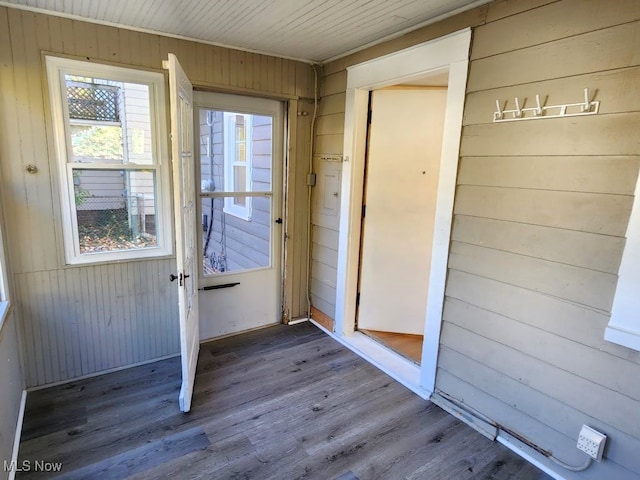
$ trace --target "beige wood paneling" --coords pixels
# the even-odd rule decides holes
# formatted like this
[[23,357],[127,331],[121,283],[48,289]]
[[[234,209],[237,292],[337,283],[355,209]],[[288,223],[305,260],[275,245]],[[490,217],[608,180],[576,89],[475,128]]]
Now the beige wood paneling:
[[551,3],[557,2],[559,0],[497,0],[488,4],[488,12],[486,18],[486,22],[492,22],[508,16],[520,14],[520,13]]
[[330,74],[326,74],[322,78],[320,89],[320,96],[323,98],[333,95],[345,92],[347,85],[347,74],[346,70],[342,70]]
[[312,264],[313,278],[314,278],[334,288],[336,287],[337,272],[335,268],[328,265],[324,263],[313,260]]
[[582,232],[564,229],[510,222],[485,218],[457,215],[454,220],[452,235],[453,240],[475,245],[546,260],[595,270],[616,275],[618,271],[621,257],[625,242],[624,238]]
[[[554,456],[573,461],[577,465],[584,461],[574,444],[580,428],[582,424],[600,425],[600,420],[575,410],[573,407],[523,384],[518,380],[505,375],[446,347],[442,347],[440,360],[441,364],[438,374],[443,389],[455,397],[464,399],[467,404],[488,414],[492,419],[521,433],[526,430],[528,439],[552,449]],[[634,452],[640,447],[639,440],[628,434],[607,425],[608,436],[621,439],[615,445],[611,444],[607,452],[608,465],[604,471],[601,466],[595,465],[590,469],[597,478],[636,478],[628,471],[610,462],[622,463],[631,458],[629,468],[637,470],[640,466],[640,460]],[[497,389],[501,392],[499,398],[494,396]],[[459,376],[447,371],[454,370]],[[595,469],[602,469],[598,473]]]
[[458,270],[558,297],[607,312],[610,310],[614,295],[617,276],[615,275],[530,257],[453,241],[450,251],[449,268]]
[[638,364],[607,354],[598,354],[596,359],[592,348],[569,339],[554,335],[548,332],[454,299],[448,299],[445,305],[444,314],[445,320],[478,335],[488,337],[488,331],[492,340],[515,349],[524,354],[572,373],[582,378],[586,378],[610,390],[618,392],[635,400],[640,400],[640,383],[625,381],[634,376],[637,370]]
[[566,300],[502,282],[455,270],[450,270],[446,293],[447,296],[518,321],[531,326],[591,347],[596,351],[606,352],[640,365],[640,353],[606,341],[603,336],[603,332],[608,322],[607,314]]
[[468,84],[468,92],[527,83],[549,79],[639,65],[640,61],[640,22],[626,24],[559,40],[547,44],[525,48],[503,54],[477,60],[471,63]]
[[320,116],[329,115],[337,113],[345,113],[345,104],[346,96],[345,92],[341,92],[323,97],[322,98],[319,105],[319,109],[318,113]]
[[503,107],[506,101],[509,109],[515,107],[514,97],[518,97],[526,107],[534,106],[536,94],[540,96],[542,102],[546,101],[546,105],[553,105],[578,102],[584,99],[583,88],[590,88],[590,98],[600,101],[599,114],[605,114],[638,111],[640,107],[640,92],[637,85],[640,74],[640,67],[631,67],[614,70],[524,84],[513,87],[504,87],[471,93],[467,96],[463,121],[465,125],[475,124],[492,123],[496,100],[500,100]]
[[[493,340],[476,334],[447,322],[444,326],[442,335],[443,343],[450,348],[488,367],[501,372],[540,392],[550,392],[558,400],[586,414],[596,411],[598,419],[636,438],[640,433],[640,417],[634,414],[637,410],[637,401],[618,392],[613,391],[545,362],[533,358],[507,345],[501,344]],[[616,409],[603,409],[601,405],[616,404]]]
[[344,113],[334,113],[336,114],[325,115],[318,118],[316,129],[316,133],[318,136],[338,134],[342,134],[344,130]]
[[314,225],[312,234],[313,238],[313,242],[317,244],[328,248],[336,251],[337,256],[338,244],[338,231],[319,227]]
[[513,156],[517,155],[538,156],[589,155],[636,155],[640,148],[640,138],[635,134],[640,128],[640,111],[613,115],[594,115],[581,117],[578,121],[572,117],[541,120],[496,123],[479,125],[464,126],[461,144],[461,156]]
[[15,275],[19,312],[24,330],[25,377],[28,385],[41,385],[73,378],[178,353],[177,290],[168,280],[168,274],[175,269],[175,259],[165,259],[36,272]]
[[342,154],[343,148],[344,136],[342,132],[338,134],[322,135],[316,136],[316,141],[314,145],[314,153],[338,154]]
[[[54,221],[58,214],[53,208],[49,184],[51,175],[47,149],[43,92],[41,81],[43,75],[39,50],[34,35],[36,14],[8,10],[8,23],[12,58],[6,58],[7,69],[6,88],[3,84],[3,122],[5,133],[2,158],[3,168],[2,190],[7,213],[9,243],[13,271],[40,268],[46,269],[55,268],[58,262]],[[29,163],[38,167],[38,174],[29,174],[24,170]],[[20,131],[29,136],[27,141],[21,140]],[[24,38],[23,42],[15,42],[15,37]],[[13,249],[21,242],[20,249]]]
[[[640,9],[636,0],[616,0],[615,5],[606,5],[600,0],[567,0],[560,2],[556,2],[496,21],[477,27],[473,48],[472,60],[524,48],[590,32],[640,19]],[[533,25],[544,25],[544,28],[529,28]]]
[[[312,277],[311,286],[311,296],[313,305],[318,306],[321,310],[332,318],[334,317],[335,302],[336,288],[321,280]],[[320,300],[326,304],[331,306],[330,310],[325,311],[316,304],[315,300]]]
[[313,260],[320,262],[333,268],[337,268],[337,256],[335,250],[316,243],[314,241],[313,248],[313,254],[312,256]]
[[312,293],[311,298],[312,307],[316,308],[325,314],[328,318],[333,319],[335,318],[335,303],[329,302]]
[[622,237],[626,231],[633,196],[584,193],[476,186],[458,186],[454,213],[458,214],[561,228]]
[[465,157],[461,159],[458,180],[459,185],[489,186],[591,193],[606,193],[622,195],[633,195],[640,165],[640,158],[636,156],[552,156],[546,157],[536,156],[498,156],[494,157]]

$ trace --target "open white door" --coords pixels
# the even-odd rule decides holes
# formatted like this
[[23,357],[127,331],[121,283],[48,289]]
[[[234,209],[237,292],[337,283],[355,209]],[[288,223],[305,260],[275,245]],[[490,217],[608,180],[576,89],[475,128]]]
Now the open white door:
[[376,90],[372,92],[370,133],[366,185],[366,215],[363,229],[358,328],[380,331],[419,335],[424,333],[430,270],[444,119],[447,92],[445,88],[401,87],[397,89]]
[[182,383],[179,399],[180,410],[186,413],[190,410],[199,350],[198,279],[198,272],[196,242],[196,201],[194,181],[195,177],[193,147],[193,89],[191,83],[181,67],[175,55],[170,53],[167,61],[163,61],[163,67],[169,70],[173,179],[176,232],[177,275],[172,275],[171,280],[178,280],[179,296],[180,337],[182,369]]

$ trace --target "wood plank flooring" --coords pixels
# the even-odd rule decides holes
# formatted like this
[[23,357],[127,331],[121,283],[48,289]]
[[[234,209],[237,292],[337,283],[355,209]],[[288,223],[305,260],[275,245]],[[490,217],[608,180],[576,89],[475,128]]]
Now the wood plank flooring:
[[360,329],[358,330],[408,359],[419,365],[421,362],[423,339],[422,335],[405,334],[401,333],[380,331],[376,330]]
[[291,326],[280,325],[204,344],[201,350],[191,413],[179,413],[177,401],[180,384],[180,360],[176,358],[30,393],[28,399],[18,465],[25,461],[62,462],[62,473],[18,472],[18,479],[48,478],[75,479],[317,479],[322,480],[417,479],[499,479],[524,480],[550,478],[496,442],[491,442],[433,404],[418,397],[308,323]]

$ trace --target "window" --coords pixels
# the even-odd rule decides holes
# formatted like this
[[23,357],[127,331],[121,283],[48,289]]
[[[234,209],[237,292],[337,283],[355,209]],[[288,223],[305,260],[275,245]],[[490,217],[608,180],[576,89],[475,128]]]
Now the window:
[[632,209],[626,237],[626,243],[622,258],[617,286],[613,304],[611,318],[605,333],[605,339],[611,342],[619,344],[636,350],[640,350],[640,230],[640,180],[636,187],[634,203]]
[[[230,192],[251,192],[252,156],[252,115],[229,112],[224,112],[224,134],[225,140],[224,145],[225,173],[224,177],[225,191]],[[245,220],[251,220],[252,197],[244,196],[226,197],[224,211]]]
[[164,78],[161,74],[47,56],[46,60],[58,161],[65,255],[68,265],[140,258],[171,254],[172,244],[167,164],[166,129],[164,118]]

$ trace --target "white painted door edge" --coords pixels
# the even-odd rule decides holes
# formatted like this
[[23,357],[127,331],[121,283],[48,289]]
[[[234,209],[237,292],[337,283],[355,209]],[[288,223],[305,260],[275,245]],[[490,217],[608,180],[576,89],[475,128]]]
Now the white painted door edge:
[[18,461],[19,449],[21,441],[21,437],[27,398],[27,390],[23,390],[22,393],[18,417],[16,424],[16,428],[12,453],[10,464],[12,467],[9,472],[8,480],[14,480],[18,466]]

